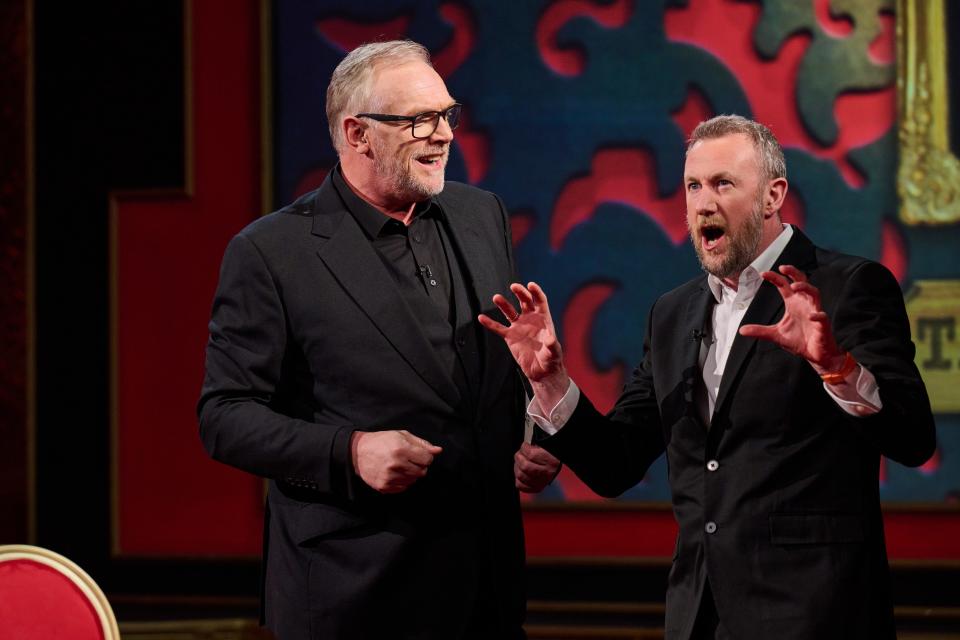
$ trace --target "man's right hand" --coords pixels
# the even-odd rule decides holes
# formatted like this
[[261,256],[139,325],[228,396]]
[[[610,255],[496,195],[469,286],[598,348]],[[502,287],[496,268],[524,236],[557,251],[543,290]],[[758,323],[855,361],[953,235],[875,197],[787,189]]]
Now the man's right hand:
[[355,431],[351,437],[351,453],[354,470],[365,483],[380,493],[389,494],[402,492],[408,488],[417,480],[425,475],[435,456],[442,452],[442,448],[411,434],[404,430],[373,432]]
[[542,407],[554,407],[567,391],[570,381],[564,366],[562,348],[556,335],[546,295],[536,283],[532,282],[526,287],[516,282],[509,287],[520,302],[520,312],[516,311],[512,304],[502,295],[496,294],[492,300],[508,320],[508,327],[483,314],[479,315],[478,320],[482,326],[504,339],[518,365],[531,384]]

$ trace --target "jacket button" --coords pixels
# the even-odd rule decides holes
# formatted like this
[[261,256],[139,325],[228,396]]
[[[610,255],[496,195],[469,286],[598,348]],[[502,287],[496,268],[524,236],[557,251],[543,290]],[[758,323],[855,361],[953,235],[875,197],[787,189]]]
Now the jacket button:
[[717,526],[715,522],[711,521],[706,523],[705,528],[706,533],[711,534],[715,533],[716,529],[717,531]]
[[712,471],[711,472],[715,471],[719,468],[719,464],[717,460],[712,460],[708,461],[706,466],[708,471]]

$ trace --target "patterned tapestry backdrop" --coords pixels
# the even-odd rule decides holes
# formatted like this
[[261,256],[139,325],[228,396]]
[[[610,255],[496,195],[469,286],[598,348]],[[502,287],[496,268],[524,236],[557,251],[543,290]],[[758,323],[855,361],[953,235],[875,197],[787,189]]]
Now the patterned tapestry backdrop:
[[[790,188],[783,216],[822,245],[884,262],[905,286],[943,265],[928,265],[898,221],[894,178],[897,157],[893,1],[750,0],[491,2],[363,2],[325,0],[312,2],[278,2],[274,10],[275,82],[276,206],[317,185],[336,160],[326,129],[323,93],[331,72],[347,50],[367,41],[407,37],[427,45],[453,96],[465,105],[464,122],[457,132],[447,176],[499,193],[510,210],[521,278],[538,281],[548,293],[574,378],[602,410],[612,406],[626,375],[640,357],[646,314],[657,296],[697,274],[699,265],[686,236],[682,182],[684,140],[698,121],[719,113],[741,113],[769,125],[785,147]],[[955,416],[940,416],[938,456],[918,471],[885,462],[880,480],[884,500],[941,501],[960,488],[960,467],[951,456],[960,453],[960,434]],[[665,465],[662,456],[641,484],[622,497],[628,500],[668,500]],[[565,469],[557,483],[535,501],[600,500]]]
[[[612,405],[625,376],[639,358],[647,313],[656,296],[699,273],[696,258],[685,236],[682,178],[684,140],[696,122],[714,114],[736,112],[769,124],[785,146],[791,188],[783,215],[822,245],[883,261],[909,291],[918,280],[957,280],[960,226],[911,227],[899,219],[895,183],[897,150],[893,0],[575,0],[537,1],[208,0],[188,3],[188,183],[182,193],[118,194],[112,208],[114,365],[114,552],[122,556],[256,556],[259,552],[264,482],[209,460],[199,444],[194,409],[202,375],[206,326],[220,258],[229,238],[258,215],[318,185],[335,162],[324,117],[324,93],[331,71],[347,50],[365,41],[406,36],[425,44],[465,114],[452,150],[448,176],[497,192],[509,206],[521,277],[541,283],[549,294],[573,376],[602,409]],[[546,507],[525,512],[529,555],[671,555],[675,533],[662,458],[622,500],[662,506],[638,510],[548,509],[598,499],[566,470],[549,490],[531,500]],[[878,481],[887,504],[957,502],[960,483],[960,414],[938,413],[938,454],[920,470],[885,463]],[[887,536],[893,558],[959,557],[960,513],[927,508],[887,511]],[[261,204],[261,177],[271,158],[262,145],[264,133],[272,136],[272,204]],[[270,68],[272,99],[262,103],[261,68]],[[261,131],[261,105],[272,108],[272,124]],[[938,319],[938,340],[954,337]],[[931,357],[937,366],[957,367],[959,363]]]

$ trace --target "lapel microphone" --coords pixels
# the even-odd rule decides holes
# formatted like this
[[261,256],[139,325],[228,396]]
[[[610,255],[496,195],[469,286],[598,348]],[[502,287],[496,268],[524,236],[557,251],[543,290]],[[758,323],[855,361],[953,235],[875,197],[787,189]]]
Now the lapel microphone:
[[694,342],[706,342],[708,345],[710,342],[710,337],[706,331],[702,329],[694,329],[691,333],[691,337]]
[[421,278],[432,286],[437,286],[438,282],[435,278],[429,265],[424,264],[419,266],[419,270]]

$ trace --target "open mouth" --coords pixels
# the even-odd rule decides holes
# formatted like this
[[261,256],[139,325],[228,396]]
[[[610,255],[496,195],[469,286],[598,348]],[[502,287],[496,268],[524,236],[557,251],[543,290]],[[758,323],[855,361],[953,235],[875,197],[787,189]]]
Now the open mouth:
[[725,234],[725,230],[723,227],[712,225],[708,225],[700,228],[703,248],[704,247],[707,251],[715,249]]
[[441,154],[439,155],[421,156],[416,158],[417,162],[427,167],[433,168],[442,167],[444,163],[444,156]]

